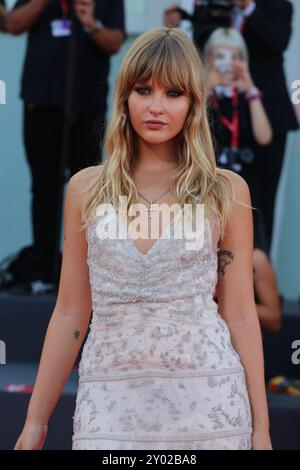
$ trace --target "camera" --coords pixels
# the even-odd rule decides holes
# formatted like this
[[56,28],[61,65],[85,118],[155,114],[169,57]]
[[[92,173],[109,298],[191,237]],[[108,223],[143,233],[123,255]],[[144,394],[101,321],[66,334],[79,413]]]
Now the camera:
[[216,29],[220,27],[231,27],[231,15],[234,5],[231,0],[196,0],[193,14],[189,14],[178,6],[176,9],[180,14],[182,20],[190,20],[193,26],[193,33],[194,41],[201,50],[210,34]]
[[232,51],[220,47],[216,49],[213,60],[216,67],[221,75],[227,74],[232,72],[232,65],[234,61],[234,56],[232,52]]
[[195,2],[195,6],[194,11],[192,15],[189,14],[184,10],[179,7],[176,8],[177,12],[180,13],[182,20],[190,20],[194,25],[200,22],[203,23],[208,23],[217,27],[229,27],[231,23],[231,13],[233,6],[231,0],[199,0]]
[[229,169],[235,172],[241,172],[244,165],[248,165],[252,163],[254,159],[254,153],[252,149],[248,147],[243,148],[239,148],[225,147],[217,158],[217,165],[224,168]]
[[215,25],[215,27],[229,27],[231,23],[231,13],[233,6],[231,0],[199,0],[201,1],[196,1],[194,13],[194,20],[202,21],[204,17],[210,23]]
[[230,64],[223,63],[218,65],[218,70],[221,75],[224,75],[232,72],[232,68]]

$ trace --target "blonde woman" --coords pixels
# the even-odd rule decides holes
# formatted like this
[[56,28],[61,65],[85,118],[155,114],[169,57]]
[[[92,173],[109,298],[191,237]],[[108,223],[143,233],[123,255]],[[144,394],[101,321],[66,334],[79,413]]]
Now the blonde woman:
[[[139,36],[124,57],[117,79],[112,114],[106,137],[108,160],[99,166],[87,168],[74,175],[69,181],[65,204],[63,261],[57,302],[48,328],[38,373],[23,431],[16,444],[16,449],[41,449],[44,443],[49,420],[87,332],[92,309],[92,319],[79,366],[79,384],[74,417],[73,449],[271,449],[264,379],[262,343],[254,299],[252,271],[253,253],[251,201],[247,184],[241,177],[228,170],[217,170],[206,114],[206,102],[203,67],[197,51],[190,39],[178,29],[158,28]],[[174,210],[172,220],[164,225],[155,213],[163,206],[170,209],[174,205],[183,209],[188,203],[194,210],[204,206],[205,219],[201,227],[203,242],[200,248],[187,249],[187,235],[171,237],[174,231],[179,232],[182,212]],[[135,217],[128,211],[136,204],[148,226],[148,236],[136,238]],[[114,223],[122,237],[103,237],[105,225]],[[99,213],[104,204],[115,209],[107,216]],[[212,294],[218,281],[219,306],[213,301]],[[149,236],[149,228],[157,233],[157,240]],[[125,197],[125,205],[120,205],[119,196]]]
[[211,120],[211,129],[215,145],[215,150],[217,161],[217,165],[238,172],[248,184],[250,191],[252,203],[255,207],[261,207],[264,194],[260,194],[259,182],[261,177],[261,170],[258,159],[259,154],[257,145],[268,145],[273,139],[273,130],[262,101],[263,94],[256,86],[249,71],[247,46],[241,34],[233,28],[217,28],[209,38],[204,48],[204,61],[207,77],[207,86],[210,97],[212,115]]
[[[205,64],[207,71],[207,86],[214,106],[218,109],[221,116],[231,119],[234,113],[233,94],[237,90],[237,108],[239,116],[239,134],[237,138],[236,144],[242,152],[244,147],[250,148],[254,151],[255,143],[262,145],[266,145],[270,143],[272,139],[273,133],[271,125],[262,101],[262,92],[256,87],[249,70],[248,53],[246,44],[241,34],[236,30],[232,28],[218,28],[209,38],[205,46],[204,53]],[[231,142],[233,132],[227,125],[223,124],[223,145],[229,147]],[[242,157],[240,162],[244,163]]]

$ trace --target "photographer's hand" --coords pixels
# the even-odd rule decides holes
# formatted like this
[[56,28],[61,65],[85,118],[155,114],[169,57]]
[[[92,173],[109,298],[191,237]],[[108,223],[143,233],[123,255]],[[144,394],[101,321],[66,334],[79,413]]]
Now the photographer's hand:
[[6,19],[6,31],[11,34],[18,35],[28,31],[34,26],[39,19],[41,15],[45,9],[52,0],[32,0],[27,3],[23,5],[11,10],[7,12]]
[[[253,135],[257,143],[261,145],[266,145],[271,142],[273,135],[272,127],[259,95],[257,98],[250,101],[249,106],[251,120],[251,124]],[[243,61],[233,61],[233,70],[235,77],[232,85],[237,87],[240,92],[248,93],[255,89],[255,85],[250,74],[247,63]],[[267,442],[267,439],[264,438],[262,442]],[[260,438],[254,441],[259,443]],[[257,445],[269,445],[267,444],[259,444]]]
[[165,26],[170,28],[174,27],[178,27],[181,20],[181,16],[179,12],[177,10],[177,5],[175,4],[171,5],[164,11],[164,24]]
[[96,23],[95,14],[94,15],[95,9],[95,4],[94,0],[75,0],[74,2],[74,6],[76,14],[79,20],[84,27],[87,27],[92,29],[95,27]]
[[124,40],[124,33],[121,29],[115,28],[109,28],[102,24],[100,31],[95,30],[97,25],[97,21],[95,17],[95,0],[74,0],[74,4],[75,12],[79,20],[84,28],[88,28],[92,32],[89,32],[91,39],[100,49],[108,54],[114,54],[118,52]]
[[232,84],[232,85],[237,87],[239,91],[244,92],[248,92],[255,87],[255,85],[250,74],[248,66],[246,62],[240,60],[238,61],[234,61],[233,64],[233,72],[235,76],[235,78]]
[[213,88],[224,83],[222,83],[222,78],[215,65],[208,70],[206,77],[206,85],[208,92],[210,92],[214,89]]

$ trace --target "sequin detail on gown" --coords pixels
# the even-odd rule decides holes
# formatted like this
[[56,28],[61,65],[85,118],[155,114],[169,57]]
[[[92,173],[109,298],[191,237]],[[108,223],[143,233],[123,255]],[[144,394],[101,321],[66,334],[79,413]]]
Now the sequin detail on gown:
[[[198,250],[186,250],[185,238],[163,238],[174,233],[174,220],[146,254],[139,252],[132,239],[100,239],[97,234],[98,215],[87,230],[89,272],[93,307],[92,321],[79,366],[79,383],[73,425],[73,450],[90,449],[103,450],[126,449],[174,449],[178,450],[199,449],[251,449],[252,418],[244,371],[239,357],[232,345],[228,327],[218,312],[218,305],[212,298],[217,279],[217,256],[219,227],[214,219],[205,219],[203,247]],[[121,232],[127,230],[120,225]]]

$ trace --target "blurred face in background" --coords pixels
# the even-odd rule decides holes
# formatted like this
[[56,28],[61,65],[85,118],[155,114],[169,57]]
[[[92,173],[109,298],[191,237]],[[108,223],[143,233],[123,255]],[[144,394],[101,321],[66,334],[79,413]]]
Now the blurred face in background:
[[231,85],[233,81],[236,77],[234,71],[234,64],[240,61],[241,59],[239,48],[235,47],[221,45],[213,47],[209,55],[209,68],[214,67],[220,75],[220,79],[222,86]]

